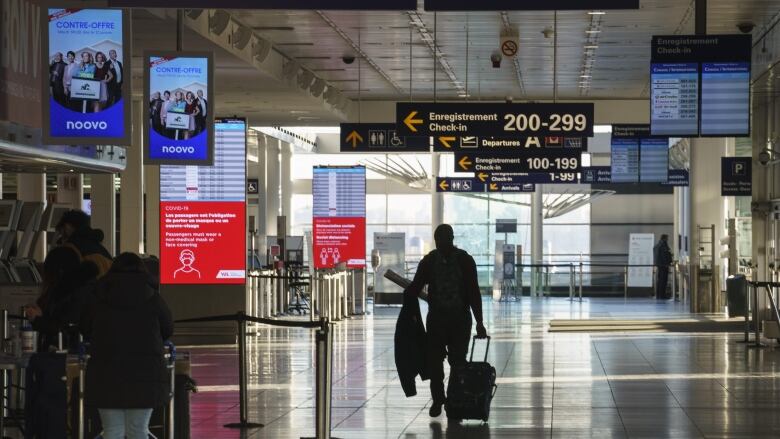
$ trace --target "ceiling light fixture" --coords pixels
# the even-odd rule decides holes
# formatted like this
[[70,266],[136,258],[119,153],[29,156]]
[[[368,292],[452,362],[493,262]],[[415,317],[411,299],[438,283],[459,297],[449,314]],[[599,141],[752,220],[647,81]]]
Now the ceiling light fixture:
[[593,10],[595,11],[588,11],[588,15],[604,15],[607,13],[604,11],[597,11]]
[[230,14],[226,11],[221,9],[213,10],[213,14],[209,18],[209,28],[211,32],[217,35],[222,35],[226,29],[230,22]]

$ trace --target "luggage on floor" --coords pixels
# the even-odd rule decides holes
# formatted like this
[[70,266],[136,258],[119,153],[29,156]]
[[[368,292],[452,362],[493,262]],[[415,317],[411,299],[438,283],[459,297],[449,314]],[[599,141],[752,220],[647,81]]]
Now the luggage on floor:
[[174,438],[168,438],[169,415],[170,405],[163,406],[154,410],[150,422],[150,431],[153,436],[158,439],[190,439],[190,394],[196,392],[196,383],[191,377],[191,369],[189,352],[178,352],[176,355],[175,368],[175,380],[173,388],[174,392],[173,400],[174,422]]
[[67,390],[65,378],[66,374],[66,355],[57,353],[36,353],[31,355],[26,371],[25,394],[25,439],[65,439],[67,435]]
[[490,405],[496,389],[496,369],[486,361],[490,343],[490,337],[486,338],[487,343],[484,361],[480,362],[473,362],[474,347],[478,338],[474,337],[469,361],[462,366],[451,369],[449,378],[445,410],[449,419],[473,419],[488,422],[490,410]]

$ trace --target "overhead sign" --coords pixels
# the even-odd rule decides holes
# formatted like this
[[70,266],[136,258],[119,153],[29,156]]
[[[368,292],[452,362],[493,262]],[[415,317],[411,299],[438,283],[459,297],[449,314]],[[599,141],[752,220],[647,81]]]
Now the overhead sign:
[[529,148],[576,148],[587,152],[587,138],[579,137],[547,136],[513,137],[477,136],[443,135],[433,137],[434,152],[450,152],[460,150],[476,153]]
[[498,182],[493,183],[488,183],[487,188],[488,192],[506,192],[525,193],[534,192],[536,188],[534,184],[530,183],[516,183]]
[[495,173],[478,172],[477,178],[486,183],[523,184],[575,184],[579,183],[578,173],[574,172],[566,173]]
[[746,136],[750,134],[750,73],[752,50],[752,35],[696,35],[654,36],[652,40],[651,69],[651,122],[653,134],[673,136]]
[[605,184],[612,183],[611,168],[608,166],[592,166],[581,169],[581,183],[586,184]]
[[131,71],[130,66],[130,30],[128,14],[120,9],[47,9],[44,15],[44,59],[43,90],[47,91],[43,99],[43,144],[96,144],[129,145],[131,141],[130,94]]
[[383,153],[394,152],[398,153],[409,152],[430,152],[430,138],[423,136],[399,136],[395,123],[341,123],[340,128],[340,152],[370,152]]
[[537,173],[564,173],[579,172],[581,165],[581,151],[574,149],[530,149],[530,150],[511,152],[495,152],[489,155],[480,154],[476,155],[464,152],[455,152],[455,172],[497,173],[504,172]]
[[518,103],[404,103],[398,102],[396,106],[396,119],[399,135],[438,136],[554,136],[589,137],[593,135],[593,125],[594,105],[590,103],[572,103],[562,104],[544,103],[538,104]]
[[485,192],[486,184],[475,178],[463,178],[437,177],[436,182],[436,188],[437,192],[463,192],[468,193]]
[[215,158],[213,166],[160,166],[160,276],[162,284],[244,284],[246,267],[246,198],[245,193],[246,185],[246,122],[242,119],[218,119],[214,125],[216,133]]
[[313,232],[312,230],[314,267],[318,269],[332,268],[343,262],[350,268],[364,268],[366,251],[366,168],[361,166],[341,167],[315,166],[313,172],[312,193],[314,202],[313,207]]
[[663,185],[672,186],[685,187],[689,186],[689,171],[684,169],[670,169],[668,175],[668,180],[666,183],[662,183]]
[[611,143],[611,177],[613,183],[635,183],[639,182],[654,183],[666,183],[668,179],[669,155],[669,142],[667,137],[657,136],[652,136],[650,126],[646,124],[620,124],[612,126]]
[[144,100],[149,105],[144,105],[144,137],[145,141],[144,160],[146,164],[208,165],[213,164],[213,146],[214,142],[213,115],[214,101],[213,96],[213,55],[208,52],[157,52],[144,54],[145,75]]
[[722,157],[721,176],[721,196],[752,196],[752,157]]
[[496,219],[496,233],[517,233],[517,221],[516,217],[511,219]]
[[417,9],[417,0],[399,0],[376,2],[370,2],[358,0],[108,0],[109,5],[119,7],[168,8],[239,9],[256,9],[260,10],[267,9],[294,10],[344,10],[411,11]]
[[639,0],[558,0],[536,1],[498,0],[484,0],[480,1],[466,0],[425,0],[424,5],[426,11],[510,11],[539,10],[583,10],[616,9],[639,9]]
[[518,51],[519,45],[519,32],[515,29],[508,31],[502,31],[500,38],[500,45],[501,51],[503,55],[510,58],[516,56]]

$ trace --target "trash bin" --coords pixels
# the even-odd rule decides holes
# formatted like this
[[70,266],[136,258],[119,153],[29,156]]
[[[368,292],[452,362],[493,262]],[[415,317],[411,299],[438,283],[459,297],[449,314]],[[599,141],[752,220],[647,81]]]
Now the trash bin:
[[740,274],[730,275],[727,279],[727,294],[728,316],[731,317],[745,316],[746,311],[745,307],[748,283],[745,276]]

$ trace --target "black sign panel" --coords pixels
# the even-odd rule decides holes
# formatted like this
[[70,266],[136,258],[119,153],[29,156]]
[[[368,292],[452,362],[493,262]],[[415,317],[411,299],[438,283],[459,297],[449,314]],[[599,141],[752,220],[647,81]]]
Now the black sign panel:
[[488,183],[487,188],[488,192],[500,192],[523,193],[535,192],[535,185],[531,183]]
[[723,157],[721,169],[721,196],[752,196],[752,157]]
[[484,192],[486,187],[485,183],[475,178],[437,177],[436,182],[436,188],[437,192],[449,192],[472,193]]
[[340,128],[340,152],[370,152],[383,153],[394,152],[398,153],[407,152],[430,152],[429,137],[423,136],[407,136],[399,135],[395,124],[391,123],[341,123]]
[[651,43],[652,50],[651,57],[651,63],[730,62],[751,61],[752,39],[751,34],[736,34],[734,35],[689,35],[653,36]]
[[537,104],[521,103],[400,103],[396,103],[396,119],[399,135],[436,136],[499,136],[503,137],[552,136],[588,137],[593,135],[594,107],[592,103]]
[[581,169],[581,182],[584,184],[608,184],[612,182],[611,167],[609,166],[592,166]]
[[579,172],[581,165],[581,151],[574,149],[532,149],[523,151],[505,152],[495,152],[489,155],[460,152],[455,153],[454,167],[456,172],[497,173],[507,172],[514,173],[568,173]]
[[259,194],[259,180],[257,179],[247,179],[247,188],[246,190],[247,194]]
[[483,0],[479,1],[469,0],[425,0],[425,11],[511,11],[540,10],[586,10],[609,9],[639,9],[639,0],[548,0],[544,1],[530,0]]
[[663,185],[685,187],[689,186],[689,171],[684,169],[669,169],[668,180],[666,183],[662,183]]
[[441,152],[466,151],[476,153],[488,153],[496,151],[535,148],[576,148],[587,152],[588,142],[586,137],[541,136],[523,137],[468,136],[450,135],[434,136],[434,151]]
[[164,0],[108,0],[108,5],[112,7],[174,8],[225,9],[254,9],[311,10],[383,10],[408,11],[417,10],[417,0],[404,0],[382,1],[378,2],[361,0]]
[[477,178],[486,183],[519,184],[579,184],[579,177],[577,172],[561,173],[496,173],[478,172]]

